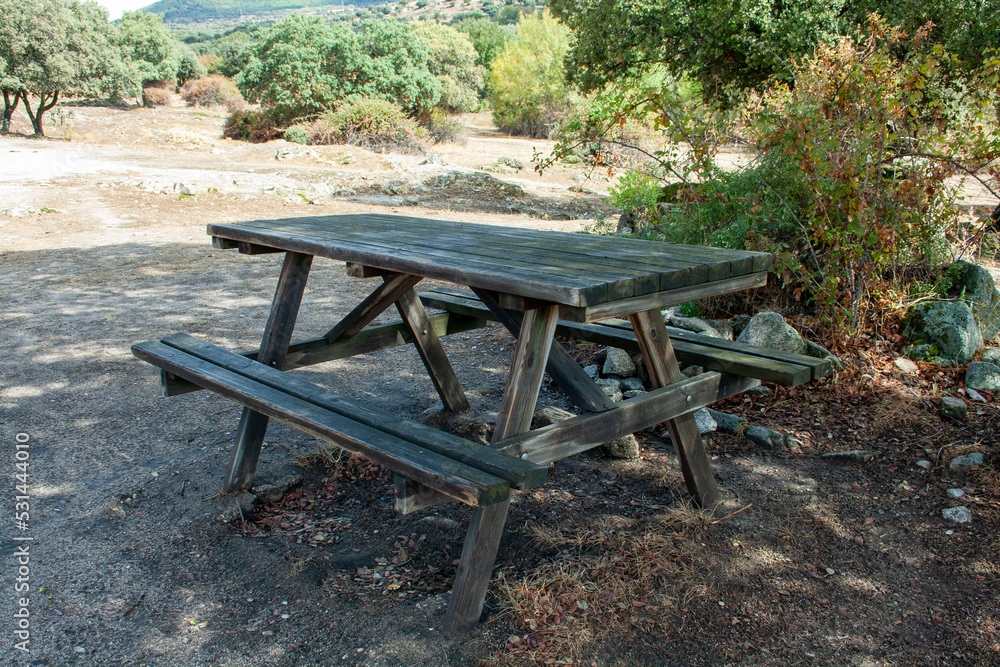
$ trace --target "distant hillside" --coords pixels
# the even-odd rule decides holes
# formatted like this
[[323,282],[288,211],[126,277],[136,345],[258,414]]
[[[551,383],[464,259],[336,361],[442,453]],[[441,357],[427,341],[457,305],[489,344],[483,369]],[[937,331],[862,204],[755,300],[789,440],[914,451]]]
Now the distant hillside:
[[143,8],[143,12],[163,14],[165,22],[174,24],[183,23],[200,23],[221,20],[228,20],[259,16],[290,10],[319,7],[339,6],[343,4],[362,6],[377,4],[378,0],[350,0],[346,3],[339,0],[161,0]]

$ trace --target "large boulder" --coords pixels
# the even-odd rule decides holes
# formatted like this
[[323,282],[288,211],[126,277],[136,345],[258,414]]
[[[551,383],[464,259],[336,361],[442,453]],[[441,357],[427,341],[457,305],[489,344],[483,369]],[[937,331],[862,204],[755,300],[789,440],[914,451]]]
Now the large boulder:
[[906,316],[902,335],[910,342],[909,357],[915,354],[933,357],[939,357],[938,361],[961,365],[970,361],[983,345],[982,333],[972,311],[967,304],[961,301],[937,301],[920,303],[912,307]]
[[808,346],[796,330],[789,325],[780,314],[773,312],[763,312],[753,316],[748,324],[739,335],[738,341],[752,345],[799,354],[806,354]]
[[947,275],[952,279],[952,292],[969,304],[978,321],[984,339],[989,340],[1000,334],[1000,291],[997,290],[994,279],[988,270],[982,266],[959,259],[947,269]]

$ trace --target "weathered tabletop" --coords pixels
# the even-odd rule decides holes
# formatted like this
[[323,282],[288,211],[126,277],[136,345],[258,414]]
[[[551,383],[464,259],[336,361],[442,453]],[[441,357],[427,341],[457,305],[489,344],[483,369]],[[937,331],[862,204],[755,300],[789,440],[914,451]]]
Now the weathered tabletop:
[[208,233],[217,239],[308,254],[382,269],[428,277],[560,305],[563,319],[587,321],[678,303],[664,295],[677,292],[682,301],[710,296],[762,285],[771,261],[770,254],[638,240],[386,215],[363,215],[322,216],[208,225]]

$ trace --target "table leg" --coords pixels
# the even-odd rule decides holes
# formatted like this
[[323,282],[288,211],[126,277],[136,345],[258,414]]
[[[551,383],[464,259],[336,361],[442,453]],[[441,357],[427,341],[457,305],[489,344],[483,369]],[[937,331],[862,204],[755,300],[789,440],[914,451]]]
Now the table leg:
[[469,409],[470,405],[443,347],[430,322],[425,308],[414,290],[410,289],[398,296],[396,305],[402,319],[408,326],[414,338],[414,343],[434,385],[447,409],[457,413]]
[[[714,509],[719,501],[719,492],[711,470],[710,462],[693,415],[688,414],[666,422],[675,446],[688,490],[700,506],[707,509]],[[661,313],[656,309],[629,315],[653,386],[660,387],[683,380]]]
[[[493,438],[495,442],[528,430],[532,418],[558,319],[558,306],[550,306],[525,312],[512,359],[510,373]],[[446,631],[453,636],[477,624],[481,615],[510,500],[483,508],[476,508],[471,521],[446,616]]]
[[[290,341],[313,259],[312,255],[287,251],[258,355],[257,361],[279,368],[282,366]],[[269,418],[244,407],[237,431],[232,458],[223,489],[226,492],[251,488]]]
[[[553,341],[546,370],[577,407],[587,412],[600,412],[613,409],[615,404],[594,382],[559,342]],[[521,324],[521,313],[517,311],[510,311],[502,307],[495,292],[473,288],[480,300],[497,316],[499,322],[505,326],[515,338],[519,336]]]

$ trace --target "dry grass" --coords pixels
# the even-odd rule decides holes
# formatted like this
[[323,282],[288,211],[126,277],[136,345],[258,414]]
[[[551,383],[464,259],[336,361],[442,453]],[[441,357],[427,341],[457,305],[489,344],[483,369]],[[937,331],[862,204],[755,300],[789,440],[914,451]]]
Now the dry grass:
[[700,534],[711,528],[711,516],[685,505],[637,521],[613,516],[586,530],[565,530],[537,525],[528,526],[537,545],[559,551],[552,561],[517,579],[501,577],[501,589],[507,613],[518,619],[527,633],[509,638],[505,647],[486,662],[493,665],[534,662],[577,660],[588,645],[630,632],[636,628],[676,627],[683,622],[681,612],[692,599],[707,595],[708,587],[693,574],[704,570],[705,555],[699,541]]

